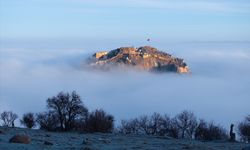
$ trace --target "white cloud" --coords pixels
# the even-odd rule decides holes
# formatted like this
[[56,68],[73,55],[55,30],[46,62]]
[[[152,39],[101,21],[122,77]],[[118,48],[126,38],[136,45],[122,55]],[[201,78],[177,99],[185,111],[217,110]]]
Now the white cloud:
[[245,2],[231,1],[223,1],[203,0],[152,0],[128,0],[124,1],[110,0],[104,0],[106,1],[98,0],[74,0],[75,2],[79,2],[91,4],[98,6],[103,6],[103,7],[107,6],[122,7],[128,7],[158,9],[164,9],[167,11],[171,11],[202,12],[223,13],[250,13],[250,3]]
[[[210,42],[208,45],[187,45],[180,43],[183,47],[179,50],[174,51],[176,56],[182,55],[190,67],[193,73],[187,76],[183,76],[168,74],[154,74],[130,72],[124,72],[120,73],[114,72],[111,73],[91,72],[81,69],[75,69],[68,65],[69,62],[68,57],[74,58],[81,53],[81,51],[64,49],[55,51],[46,50],[34,51],[30,50],[0,49],[0,53],[5,59],[0,62],[0,109],[10,109],[20,114],[29,111],[37,112],[45,109],[45,103],[47,98],[56,94],[60,91],[69,91],[76,90],[82,97],[84,102],[90,109],[99,108],[103,108],[107,111],[115,115],[116,119],[133,117],[141,114],[154,112],[169,113],[175,114],[184,109],[189,109],[194,111],[199,117],[203,117],[207,119],[213,119],[224,125],[240,120],[247,112],[249,104],[249,94],[250,82],[249,77],[250,73],[249,48],[249,44],[241,46],[236,44],[234,48],[230,45],[223,46],[220,50],[217,45],[213,47]],[[55,63],[58,59],[62,59],[63,63]],[[78,63],[84,58],[79,58]],[[235,112],[232,114],[232,106]]]

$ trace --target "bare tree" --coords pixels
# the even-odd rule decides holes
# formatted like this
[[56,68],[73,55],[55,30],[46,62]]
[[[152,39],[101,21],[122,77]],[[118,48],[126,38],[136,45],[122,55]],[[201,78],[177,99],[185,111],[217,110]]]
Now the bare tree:
[[172,120],[171,118],[170,128],[167,134],[168,136],[178,139],[179,137],[179,129],[176,123],[176,121],[174,117]]
[[163,117],[158,113],[154,113],[149,117],[146,115],[142,116],[138,118],[131,119],[126,121],[127,120],[122,120],[120,129],[122,133],[131,134],[141,134],[154,135],[158,135],[162,132],[163,126],[162,128],[163,122]]
[[50,131],[55,131],[60,130],[60,126],[58,118],[53,112],[41,112],[43,113],[38,113],[36,118],[36,122],[39,124],[40,128],[40,129]]
[[89,132],[104,132],[102,133],[112,132],[113,128],[114,128],[114,117],[111,115],[106,113],[104,110],[100,109],[101,110],[96,110],[90,113],[86,121],[86,131]]
[[151,134],[153,135],[157,135],[159,134],[161,129],[160,129],[163,122],[163,120],[162,116],[158,113],[153,113],[151,116],[150,120],[150,124]]
[[250,142],[250,116],[249,114],[246,118],[245,116],[245,120],[239,123],[238,127],[239,135],[241,136],[241,140],[245,142]]
[[186,110],[182,112],[175,117],[175,122],[179,129],[181,138],[192,138],[193,135],[196,127],[197,125],[197,121],[195,116],[192,112],[188,111],[186,111]]
[[160,118],[160,123],[158,127],[158,132],[157,134],[161,136],[171,136],[172,138],[172,132],[171,134],[172,127],[171,122],[172,124],[171,119],[166,113],[165,115]]
[[31,129],[31,128],[35,127],[36,122],[34,113],[30,113],[32,112],[24,114],[21,120],[20,121],[22,125],[26,126],[26,127]]
[[199,124],[195,116],[192,112],[188,111],[182,111],[181,113],[176,115],[174,118],[170,118],[167,114],[163,115],[158,114],[160,113],[155,113],[150,116],[145,115],[138,118],[136,118],[128,120],[123,120],[121,121],[121,125],[118,130],[122,133],[129,134],[145,134],[150,135],[167,136],[175,138],[190,138],[188,139],[194,138],[200,140],[216,140],[227,139],[228,137],[225,129],[218,125],[215,125],[213,122],[209,123],[203,120],[199,120]]
[[149,117],[146,115],[139,117],[138,122],[139,130],[140,128],[141,132],[148,135],[151,134],[150,121]]
[[228,138],[226,134],[226,130],[220,126],[218,125],[216,125],[212,122],[208,123],[202,119],[199,122],[197,127],[195,131],[195,139],[200,140],[210,141],[213,140],[219,140],[226,139]]
[[67,93],[60,92],[58,95],[51,98],[48,98],[47,102],[47,106],[50,112],[54,112],[53,113],[57,118],[59,121],[61,131],[68,131],[73,129],[75,125],[77,119],[82,118],[86,118],[88,111],[86,107],[83,104],[81,100],[79,95],[74,91],[71,94]]
[[138,119],[136,117],[135,119],[131,119],[128,123],[128,125],[130,128],[130,132],[134,134],[139,134],[140,130],[139,128],[140,128]]
[[209,133],[210,135],[209,131],[210,133],[207,122],[205,120],[201,119],[200,120],[195,132],[195,139],[200,140],[210,140]]
[[208,126],[209,128],[209,135],[211,140],[217,140],[228,139],[228,137],[226,131],[222,126],[218,125],[214,124],[216,123],[210,122]]
[[119,132],[123,134],[132,134],[131,128],[128,121],[124,120],[121,120],[121,124],[118,129],[118,133]]
[[178,129],[175,124],[172,120],[168,115],[165,115],[163,116],[158,113],[154,113],[150,116],[145,115],[138,117],[140,118],[136,118],[128,120],[122,120],[120,125],[119,130],[121,133],[130,134],[145,134],[149,135],[168,136],[178,138]]
[[15,123],[15,121],[18,117],[19,116],[11,111],[3,111],[5,112],[1,113],[1,120],[3,120],[3,126],[14,127],[15,127],[14,121]]
[[124,134],[139,134],[140,132],[140,126],[139,121],[136,117],[135,119],[127,120],[129,121],[125,120],[121,120],[121,124],[119,128],[119,131]]

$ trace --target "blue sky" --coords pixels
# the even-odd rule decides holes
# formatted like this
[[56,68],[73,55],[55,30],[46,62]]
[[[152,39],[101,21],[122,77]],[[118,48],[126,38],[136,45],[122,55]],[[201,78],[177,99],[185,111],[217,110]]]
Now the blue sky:
[[250,1],[248,0],[166,0],[128,0],[124,1],[110,0],[21,0],[0,0],[0,35],[1,39],[49,39],[72,38],[127,39],[143,39],[149,37],[156,39],[166,40],[181,41],[249,41],[250,37]]
[[[44,111],[46,99],[62,91],[68,92],[75,90],[81,95],[85,104],[92,110],[96,108],[102,108],[115,115],[117,120],[155,112],[175,114],[185,109],[192,110],[200,117],[218,122],[227,127],[233,122],[238,123],[249,111],[250,68],[250,0],[128,0],[124,1],[112,0],[0,0],[0,112],[4,110],[14,110],[20,115],[26,111],[37,112]],[[170,74],[155,75],[144,73],[130,72],[102,73],[88,71],[81,67],[85,59],[97,51],[110,50],[123,46],[141,46],[146,44],[146,38],[151,38],[150,45],[167,52],[177,57],[183,58],[190,68],[192,73],[190,76],[177,76]]]

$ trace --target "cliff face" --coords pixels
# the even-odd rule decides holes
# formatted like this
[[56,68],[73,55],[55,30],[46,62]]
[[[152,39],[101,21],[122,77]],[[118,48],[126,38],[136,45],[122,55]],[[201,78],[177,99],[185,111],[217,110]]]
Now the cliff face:
[[108,52],[102,51],[104,52],[98,52],[93,55],[88,64],[92,67],[100,69],[110,69],[113,67],[129,67],[137,69],[142,70],[157,72],[169,72],[184,73],[188,73],[189,71],[187,64],[183,61],[183,59],[173,57],[173,56],[164,52],[159,51],[155,48],[149,46],[146,46],[137,48],[131,47],[122,47]]

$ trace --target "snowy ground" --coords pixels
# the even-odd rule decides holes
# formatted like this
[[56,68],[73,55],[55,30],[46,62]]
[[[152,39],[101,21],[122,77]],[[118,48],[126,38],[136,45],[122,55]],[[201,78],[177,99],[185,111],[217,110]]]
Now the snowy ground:
[[[39,130],[33,130],[17,128],[6,128],[0,127],[0,145],[0,150],[25,150],[56,149],[87,150],[110,150],[114,149],[121,150],[135,149],[162,150],[160,149],[169,150],[242,150],[245,148],[250,146],[250,144],[238,143],[233,143],[220,141],[212,142],[202,142],[190,140],[179,140],[168,138],[152,136],[137,136],[131,135],[109,134],[103,134],[99,133],[93,134],[67,133],[61,133],[47,132]],[[16,134],[24,134],[28,135],[31,139],[31,144],[23,144],[9,143],[9,139]],[[44,142],[47,141],[53,143],[53,145],[45,145]]]

